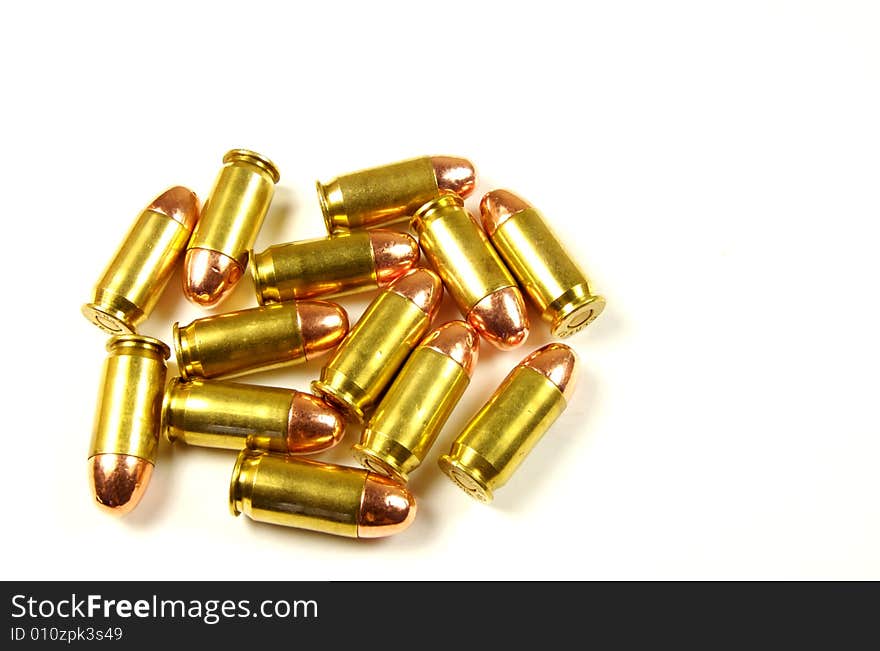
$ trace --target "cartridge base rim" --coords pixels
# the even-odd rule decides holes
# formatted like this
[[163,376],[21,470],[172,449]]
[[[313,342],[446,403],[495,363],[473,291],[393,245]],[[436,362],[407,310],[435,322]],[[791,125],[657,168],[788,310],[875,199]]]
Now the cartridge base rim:
[[321,380],[314,380],[311,384],[311,391],[327,402],[330,406],[338,409],[346,416],[357,421],[359,424],[364,424],[366,417],[363,411],[354,402],[354,397],[349,393],[331,386],[325,383]]
[[87,303],[82,306],[81,310],[84,316],[91,322],[105,332],[112,335],[131,334],[136,334],[136,330],[133,324],[129,323],[127,315],[122,310],[113,310],[96,303]]
[[566,338],[571,336],[590,325],[604,310],[606,302],[603,296],[591,295],[584,300],[573,300],[563,305],[553,313],[551,332],[555,337]]
[[356,461],[369,471],[385,476],[402,484],[406,484],[408,480],[407,474],[398,468],[387,458],[373,450],[359,443],[352,446],[352,453]]
[[491,490],[487,485],[472,474],[467,467],[449,455],[442,455],[438,462],[440,469],[460,488],[471,497],[483,503],[488,504],[493,500],[493,495]]

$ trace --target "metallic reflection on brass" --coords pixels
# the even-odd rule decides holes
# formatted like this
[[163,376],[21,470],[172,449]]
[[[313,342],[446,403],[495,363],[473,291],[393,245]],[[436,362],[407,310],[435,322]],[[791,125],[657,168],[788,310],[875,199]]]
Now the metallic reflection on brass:
[[479,337],[472,327],[461,321],[452,321],[432,331],[413,352],[379,404],[363,432],[360,443],[353,447],[355,457],[364,467],[405,483],[410,473],[420,466],[467,387],[478,355]]
[[233,515],[244,514],[256,521],[355,538],[373,538],[389,536],[407,528],[415,518],[416,506],[414,497],[402,486],[384,477],[359,469],[333,465],[275,454],[245,450],[240,453],[231,478],[229,502]]
[[521,295],[514,279],[494,250],[480,227],[464,207],[462,198],[452,194],[447,194],[422,206],[413,217],[412,226],[418,235],[421,247],[426,257],[439,275],[461,313],[476,330],[493,345],[504,350],[511,349],[523,344],[528,335],[528,319]]
[[319,302],[291,302],[242,310],[200,318],[187,325],[173,324],[173,339],[180,375],[185,378],[227,378],[301,363],[334,349],[348,332],[348,320],[345,311],[335,303]]
[[448,191],[467,197],[475,188],[475,169],[467,159],[445,156],[423,157],[343,175],[326,183],[317,182],[317,190],[328,233],[337,233],[357,229],[387,225],[406,220],[422,205]]
[[208,307],[216,305],[231,292],[247,268],[248,256],[267,213],[280,175],[274,164],[266,158],[252,151],[237,149],[226,153],[223,159],[224,164],[205,203],[201,217],[189,243],[184,264],[184,294],[193,302]]
[[535,351],[520,362],[506,378],[489,400],[468,423],[453,443],[450,452],[439,459],[439,466],[449,477],[472,497],[483,502],[491,502],[494,491],[506,483],[525,458],[565,408],[574,386],[576,358],[574,352],[565,344],[551,343]]
[[111,335],[134,333],[138,325],[151,313],[169,280],[186,246],[199,215],[199,204],[196,195],[185,187],[177,186],[168,190],[154,200],[139,216],[132,226],[95,287],[92,302],[83,306],[82,311],[86,318]]
[[104,509],[121,515],[134,508],[140,500],[146,488],[156,459],[160,425],[160,412],[166,374],[165,360],[170,354],[168,347],[159,340],[139,335],[122,335],[111,338],[106,345],[109,355],[105,363],[96,412],[89,455],[89,481],[94,500]]
[[604,310],[605,298],[592,294],[587,277],[567,252],[559,238],[555,235],[537,210],[518,196],[506,190],[496,190],[485,194],[480,205],[484,228],[493,244],[526,293],[541,313],[542,319],[550,323],[552,334],[557,337],[571,336],[591,323]]
[[425,269],[417,269],[395,281],[379,294],[366,309],[360,319],[322,369],[320,379],[312,383],[313,392],[358,421],[363,422],[367,413],[379,399],[418,342],[427,332],[439,306],[442,290],[440,281],[434,273]]
[[245,448],[274,451],[290,454],[313,454],[337,445],[344,435],[345,422],[339,414],[318,398],[295,390],[215,380],[195,380],[187,382],[175,377],[167,388],[163,404],[162,425],[165,436],[171,442],[180,441],[189,445],[238,450]]

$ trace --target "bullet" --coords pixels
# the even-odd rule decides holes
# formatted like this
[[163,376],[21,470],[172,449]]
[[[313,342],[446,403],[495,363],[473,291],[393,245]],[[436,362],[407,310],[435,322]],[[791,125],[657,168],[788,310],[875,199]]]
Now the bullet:
[[82,311],[85,317],[111,335],[135,333],[138,325],[146,319],[155,306],[188,242],[199,215],[199,202],[195,194],[186,188],[176,185],[157,197],[137,218],[95,287],[92,302],[83,306]]
[[356,459],[367,469],[390,477],[405,484],[409,476],[424,460],[444,425],[467,388],[478,357],[479,337],[470,325],[461,321],[452,321],[441,326],[427,335],[413,352],[379,404],[364,430],[360,442],[353,449]]
[[453,192],[463,197],[469,196],[475,186],[475,171],[471,162],[463,158],[444,156],[418,158],[343,175],[324,184],[317,182],[317,190],[328,233],[336,233],[362,228],[369,228],[407,220],[421,205],[438,197],[445,192]]
[[183,326],[173,324],[173,340],[180,375],[184,378],[227,378],[270,369],[293,365],[317,358],[335,348],[348,332],[348,320],[346,312],[334,303],[318,301],[301,301],[275,304],[204,317]]
[[242,149],[235,149],[226,153],[223,159],[224,164],[205,203],[200,220],[193,233],[187,249],[184,266],[184,294],[194,303],[208,307],[214,306],[224,299],[240,280],[248,265],[248,256],[268,211],[280,173],[271,161],[257,153]]
[[89,481],[93,497],[97,505],[106,511],[121,515],[130,511],[138,504],[149,482],[156,459],[160,425],[160,413],[166,374],[165,360],[170,356],[170,349],[162,342],[154,338],[137,335],[113,336],[105,345],[109,354],[104,366],[89,456]]
[[453,443],[449,454],[442,456],[439,461],[440,468],[460,487],[473,498],[488,503],[493,499],[493,492],[505,484],[524,459],[565,408],[573,393],[576,367],[576,357],[572,349],[562,343],[551,343],[533,352],[520,362],[506,378],[490,399],[469,422]]
[[239,454],[231,479],[229,501],[233,515],[244,514],[256,521],[355,538],[380,538],[399,533],[411,524],[416,514],[416,503],[412,494],[404,487],[385,477],[362,470],[274,454],[244,450]]
[[252,274],[258,302],[262,304],[319,297],[335,297],[384,287],[413,268],[419,260],[419,250],[417,242],[407,234],[381,230],[364,231],[273,246],[253,256]]
[[447,194],[422,206],[413,217],[412,226],[418,235],[422,250],[442,279],[444,284],[464,317],[489,342],[499,349],[508,350],[522,345],[528,336],[529,324],[524,302],[516,282],[499,257],[476,221],[464,207],[461,197],[451,194]]
[[483,226],[492,243],[521,286],[540,312],[542,319],[550,323],[552,335],[562,338],[571,336],[591,323],[605,308],[605,298],[591,293],[587,277],[567,252],[562,243],[549,227],[539,212],[525,200],[506,190],[494,190],[483,196],[480,205]]
[[313,392],[350,417],[363,424],[366,414],[379,399],[413,349],[429,330],[431,322],[436,314],[442,294],[442,286],[439,278],[428,269],[415,269],[393,282],[376,297],[322,369],[320,379],[312,383]]
[[345,424],[340,415],[318,398],[295,390],[215,380],[193,380],[188,382],[176,377],[166,389],[162,406],[162,431],[170,442],[180,441],[189,445],[236,450],[247,448],[279,452],[286,454],[313,454],[333,447],[343,438]]

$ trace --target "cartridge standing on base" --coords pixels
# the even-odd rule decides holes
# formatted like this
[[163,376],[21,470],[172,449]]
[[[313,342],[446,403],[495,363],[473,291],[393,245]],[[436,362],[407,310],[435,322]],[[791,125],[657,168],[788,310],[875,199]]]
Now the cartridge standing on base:
[[247,268],[249,251],[252,247],[269,208],[274,192],[274,187],[280,178],[279,172],[271,161],[252,151],[238,149],[227,152],[223,159],[224,164],[205,203],[201,217],[187,248],[184,272],[184,293],[192,302],[205,306],[215,306],[233,289]]
[[480,204],[483,225],[492,243],[527,294],[541,313],[542,319],[550,323],[552,335],[563,338],[572,335],[592,322],[604,310],[605,298],[592,294],[586,276],[568,254],[562,244],[536,209],[515,194],[505,190],[495,190],[484,195]]
[[256,521],[355,538],[375,538],[388,536],[407,529],[416,516],[416,501],[408,490],[385,477],[362,470],[273,454],[244,450],[239,454],[231,479],[229,501],[233,515],[244,514]]
[[343,175],[325,184],[317,182],[317,190],[328,233],[336,233],[361,228],[375,227],[409,219],[420,206],[446,192],[453,192],[463,197],[469,196],[475,186],[475,171],[471,162],[463,158],[436,156],[423,157]]
[[576,366],[576,358],[573,350],[562,343],[551,343],[535,351],[520,362],[506,378],[490,399],[470,421],[452,445],[450,453],[440,458],[439,465],[448,476],[471,496],[482,502],[491,502],[494,491],[506,483],[516,469],[564,409],[573,392]]
[[353,448],[356,459],[366,468],[405,483],[409,474],[421,464],[468,385],[478,357],[479,337],[470,325],[461,321],[452,321],[441,326],[427,335],[413,352],[379,404],[362,435],[360,443]]
[[343,437],[345,424],[341,416],[318,398],[295,390],[212,380],[194,380],[188,383],[176,377],[167,387],[162,407],[162,427],[165,437],[172,443],[179,440],[189,445],[237,450],[248,448],[281,452],[287,454],[311,454],[334,447]]
[[96,325],[111,334],[134,333],[138,324],[148,316],[156,304],[186,246],[198,218],[199,204],[196,195],[186,188],[177,185],[161,194],[139,215],[96,285],[92,302],[83,306],[83,314]]
[[110,354],[105,363],[93,431],[89,460],[89,480],[92,494],[98,506],[113,513],[126,514],[138,504],[149,482],[156,458],[160,427],[160,413],[166,374],[165,360],[170,354],[168,347],[159,340],[139,335],[122,335],[111,338],[105,346]]
[[463,206],[463,200],[455,195],[447,194],[421,207],[413,216],[412,225],[419,237],[421,248],[442,279],[444,284],[464,317],[478,332],[497,348],[504,350],[516,348],[525,342],[529,331],[528,319],[523,299],[515,280],[505,266],[474,219]]
[[173,324],[173,338],[179,370],[183,379],[229,377],[296,364],[319,357],[337,346],[348,332],[348,318],[344,310],[334,303],[315,301],[277,304],[204,317],[184,326]]
[[412,350],[427,332],[438,309],[443,287],[438,277],[428,269],[415,269],[392,283],[375,298],[323,368],[319,379],[312,383],[313,392],[360,422],[364,421],[366,412],[376,403]]
[[262,304],[319,297],[334,297],[383,287],[415,267],[419,257],[419,247],[415,240],[407,234],[380,230],[373,230],[277,245],[253,255],[252,273],[258,302]]

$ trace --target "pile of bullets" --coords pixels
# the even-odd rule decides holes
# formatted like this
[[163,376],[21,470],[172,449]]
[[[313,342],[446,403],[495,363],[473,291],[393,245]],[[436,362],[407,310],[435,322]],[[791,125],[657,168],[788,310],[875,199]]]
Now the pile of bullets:
[[[604,299],[591,293],[588,280],[532,205],[507,190],[492,190],[481,199],[481,224],[464,207],[463,199],[475,189],[475,170],[468,160],[450,157],[424,157],[345,175],[316,186],[329,237],[276,245],[260,253],[251,251],[281,175],[270,160],[250,150],[232,150],[223,157],[223,166],[202,209],[194,192],[179,186],[162,193],[138,217],[97,284],[84,316],[110,334],[88,463],[92,495],[99,507],[123,514],[136,507],[150,479],[162,434],[170,441],[239,451],[228,492],[231,511],[259,521],[352,537],[382,537],[404,530],[415,518],[416,504],[406,482],[423,461],[468,385],[477,360],[480,337],[503,351],[523,345],[530,330],[522,290],[558,338],[568,337],[586,326],[604,309]],[[439,468],[472,497],[488,503],[564,409],[573,392],[576,357],[570,346],[551,342],[522,359],[439,459]],[[172,337],[180,376],[166,385],[167,344],[135,331],[152,310],[182,257],[184,295],[195,304],[212,308],[223,300],[250,268],[259,306],[173,325]],[[288,389],[231,382],[229,378],[314,359],[329,355],[310,394]],[[352,421],[363,428],[352,454],[364,469],[329,464],[302,458],[339,444]],[[322,299],[371,290],[379,292],[351,329],[344,308]],[[431,329],[445,286],[464,318]],[[419,241],[406,232],[378,228],[407,222]],[[420,248],[431,268],[419,267]]]

